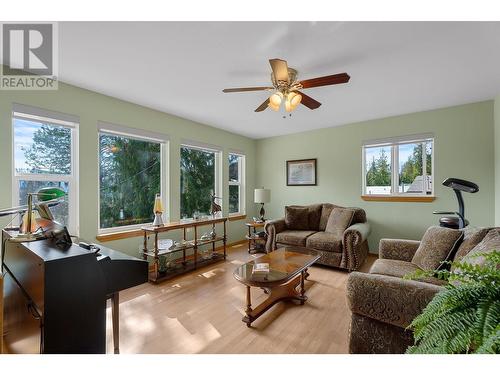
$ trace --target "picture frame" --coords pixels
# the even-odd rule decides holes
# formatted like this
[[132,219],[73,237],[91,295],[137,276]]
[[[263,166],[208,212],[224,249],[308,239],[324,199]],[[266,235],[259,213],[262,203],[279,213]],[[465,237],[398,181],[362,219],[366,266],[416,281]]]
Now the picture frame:
[[286,162],[286,186],[317,186],[317,158],[312,158],[310,159],[288,160]]

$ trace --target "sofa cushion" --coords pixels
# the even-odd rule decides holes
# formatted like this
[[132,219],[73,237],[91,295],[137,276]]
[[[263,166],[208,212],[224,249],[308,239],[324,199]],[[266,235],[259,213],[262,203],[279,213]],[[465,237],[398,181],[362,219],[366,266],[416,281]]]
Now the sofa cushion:
[[285,221],[287,229],[294,230],[309,230],[309,207],[291,206],[285,206]]
[[452,258],[459,244],[463,237],[463,231],[436,226],[431,226],[425,233],[415,254],[412,259],[412,263],[425,270],[435,270],[440,269],[442,265],[441,262]]
[[322,212],[322,204],[312,204],[314,205],[303,206],[295,205],[291,205],[287,207],[296,208],[307,208],[308,212],[307,211],[308,219],[308,230],[312,230],[317,231],[319,230],[321,214]]
[[467,227],[464,231],[464,238],[457,251],[455,255],[454,260],[458,261],[468,254],[472,249],[480,243],[492,228],[469,228]]
[[[319,225],[319,231],[325,231],[327,223],[331,213],[334,208],[344,208],[344,207],[329,203],[323,203],[322,206],[321,215]],[[364,210],[360,208],[354,207],[348,207],[353,210],[354,210],[354,214],[353,219],[351,224],[362,223],[366,222],[366,214]]]
[[496,228],[490,230],[486,235],[483,240],[470,251],[462,258],[461,262],[470,264],[475,265],[482,265],[485,261],[483,256],[477,256],[477,254],[484,253],[490,253],[494,251],[500,249],[500,229]]
[[327,224],[328,220],[333,209],[341,206],[337,206],[333,204],[327,203],[323,203],[322,206],[321,214],[320,218],[319,229],[321,231],[325,231]]
[[342,251],[342,237],[332,233],[322,232],[317,232],[308,237],[306,241],[306,247],[318,250],[325,251],[341,253]]
[[[404,278],[406,275],[410,275],[421,268],[410,262],[400,260],[388,259],[377,259],[373,264],[368,273]],[[430,283],[436,285],[445,285],[447,281],[440,280],[436,278],[432,277],[425,277],[414,280]]]
[[325,232],[336,234],[338,236],[342,236],[345,230],[348,228],[352,221],[354,213],[354,210],[346,208],[335,207],[332,211],[328,220]]
[[366,213],[362,208],[352,207],[347,207],[349,208],[353,210],[354,210],[354,214],[353,219],[351,224],[363,223],[367,221],[366,218]]
[[320,222],[322,210],[322,205],[320,204],[315,204],[313,205],[308,206],[307,205],[308,209],[309,230],[313,230],[318,231],[319,229]]
[[276,241],[280,243],[289,245],[305,247],[306,245],[306,239],[310,236],[317,232],[314,231],[302,230],[286,230],[281,232],[276,235]]
[[391,276],[404,278],[405,275],[411,274],[421,268],[416,265],[410,262],[400,260],[388,259],[377,259],[370,268],[369,273]]

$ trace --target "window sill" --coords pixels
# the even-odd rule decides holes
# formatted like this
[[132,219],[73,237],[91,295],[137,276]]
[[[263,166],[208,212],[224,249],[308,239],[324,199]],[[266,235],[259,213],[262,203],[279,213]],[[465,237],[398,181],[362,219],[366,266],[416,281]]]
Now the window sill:
[[385,196],[377,195],[362,195],[361,198],[365,201],[370,201],[393,202],[432,202],[437,198],[434,196],[401,196],[389,195]]
[[246,219],[247,215],[245,214],[238,214],[234,215],[230,215],[229,217],[229,221],[237,221]]
[[123,239],[134,237],[138,237],[143,235],[143,231],[140,229],[130,229],[128,230],[118,231],[109,233],[101,234],[97,235],[96,238],[98,241],[103,242],[113,241]]

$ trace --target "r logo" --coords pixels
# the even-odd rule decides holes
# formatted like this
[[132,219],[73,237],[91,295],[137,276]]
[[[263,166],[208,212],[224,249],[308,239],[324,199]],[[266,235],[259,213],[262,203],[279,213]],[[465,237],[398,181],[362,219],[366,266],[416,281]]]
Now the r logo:
[[54,57],[53,44],[53,24],[3,24],[2,50],[4,67],[3,72],[4,75],[20,75],[33,74],[43,76],[49,76],[54,74],[53,69],[53,61]]

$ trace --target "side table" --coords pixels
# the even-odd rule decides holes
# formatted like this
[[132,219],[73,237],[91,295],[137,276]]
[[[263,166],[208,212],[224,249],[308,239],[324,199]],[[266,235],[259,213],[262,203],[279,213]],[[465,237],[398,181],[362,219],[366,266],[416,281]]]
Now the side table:
[[258,235],[257,228],[263,228],[266,222],[248,222],[244,224],[248,227],[248,234],[245,236],[248,241],[248,251],[250,254],[259,253],[265,253],[265,243],[267,240],[267,233],[262,237]]

